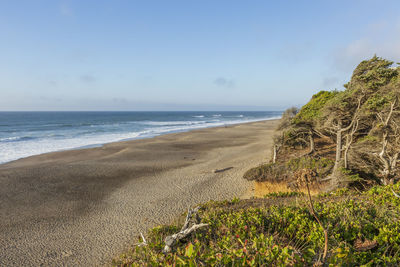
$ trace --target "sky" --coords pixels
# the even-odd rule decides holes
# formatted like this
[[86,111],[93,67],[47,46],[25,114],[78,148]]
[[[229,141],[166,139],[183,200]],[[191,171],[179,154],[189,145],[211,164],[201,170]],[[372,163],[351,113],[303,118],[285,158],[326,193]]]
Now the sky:
[[0,0],[0,111],[103,110],[282,110],[291,106],[300,106],[308,101],[313,94],[321,90],[343,89],[343,85],[350,79],[352,71],[360,61],[376,55],[400,63],[400,1],[367,0],[325,1],[283,1],[195,0],[91,1]]

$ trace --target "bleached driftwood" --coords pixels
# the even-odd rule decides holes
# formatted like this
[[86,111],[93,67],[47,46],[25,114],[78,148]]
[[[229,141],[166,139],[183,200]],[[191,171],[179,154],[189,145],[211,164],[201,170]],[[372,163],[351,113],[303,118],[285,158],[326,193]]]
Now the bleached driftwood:
[[[194,209],[189,209],[183,226],[181,230],[177,233],[166,237],[165,240],[165,246],[163,250],[163,253],[167,253],[171,251],[174,245],[179,241],[190,235],[190,234],[198,229],[203,227],[208,226],[208,224],[200,223],[200,218],[197,213],[199,209],[199,207],[198,207]],[[195,222],[190,228],[189,226],[193,218]]]
[[142,240],[143,241],[134,245],[141,247],[139,246],[147,246],[147,242],[143,234],[141,233],[140,233]]

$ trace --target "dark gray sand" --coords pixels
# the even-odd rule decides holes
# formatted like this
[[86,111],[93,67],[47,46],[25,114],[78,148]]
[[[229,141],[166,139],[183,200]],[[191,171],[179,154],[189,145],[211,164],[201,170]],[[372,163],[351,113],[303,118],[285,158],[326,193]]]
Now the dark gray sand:
[[[226,127],[204,129],[183,133],[170,134],[149,139],[113,143],[97,148],[50,153],[31,157],[0,165],[0,266],[89,266],[110,265],[111,259],[136,242],[140,232],[145,233],[151,227],[170,222],[189,207],[210,200],[220,200],[243,196],[253,186],[242,178],[243,173],[251,167],[268,160],[271,148],[273,131],[278,121],[263,121]],[[234,167],[220,173],[213,170]]]

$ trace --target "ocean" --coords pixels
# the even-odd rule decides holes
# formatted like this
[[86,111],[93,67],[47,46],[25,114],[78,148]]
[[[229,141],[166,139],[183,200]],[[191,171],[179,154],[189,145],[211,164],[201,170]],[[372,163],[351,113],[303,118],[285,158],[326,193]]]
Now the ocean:
[[147,138],[169,133],[188,131],[194,129],[227,125],[279,118],[283,112],[278,111],[252,112],[245,111],[241,112],[0,112],[0,163],[7,162],[34,155],[56,151],[99,146],[106,143],[127,140]]

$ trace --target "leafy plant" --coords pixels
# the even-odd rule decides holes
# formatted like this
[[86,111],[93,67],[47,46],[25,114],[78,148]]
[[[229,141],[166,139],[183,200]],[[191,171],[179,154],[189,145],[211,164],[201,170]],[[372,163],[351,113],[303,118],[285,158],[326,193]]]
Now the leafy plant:
[[[212,205],[204,204],[201,216],[204,223],[208,223],[210,227],[193,235],[185,242],[179,244],[175,251],[165,255],[161,252],[163,245],[163,238],[174,229],[180,229],[176,226],[158,227],[150,231],[148,246],[138,247],[124,254],[112,263],[116,266],[157,266],[161,265],[174,266],[219,266],[223,265],[236,266],[295,266],[314,265],[323,252],[324,240],[324,231],[309,211],[305,198],[301,198],[291,204],[285,205],[263,205],[259,207],[248,206],[237,209],[232,208],[232,202],[212,202]],[[363,193],[357,193],[347,190],[338,190],[330,194],[324,194],[316,198],[314,205],[322,222],[328,230],[329,238],[329,248],[327,259],[327,263],[334,266],[375,265],[387,265],[394,266],[400,264],[400,199],[393,195],[392,190],[400,193],[400,185],[392,186],[376,186]],[[293,195],[275,194],[268,197],[285,198]],[[241,200],[240,203],[250,202],[253,200]],[[362,247],[362,244],[373,244],[372,246]],[[259,201],[269,201],[265,199]]]

